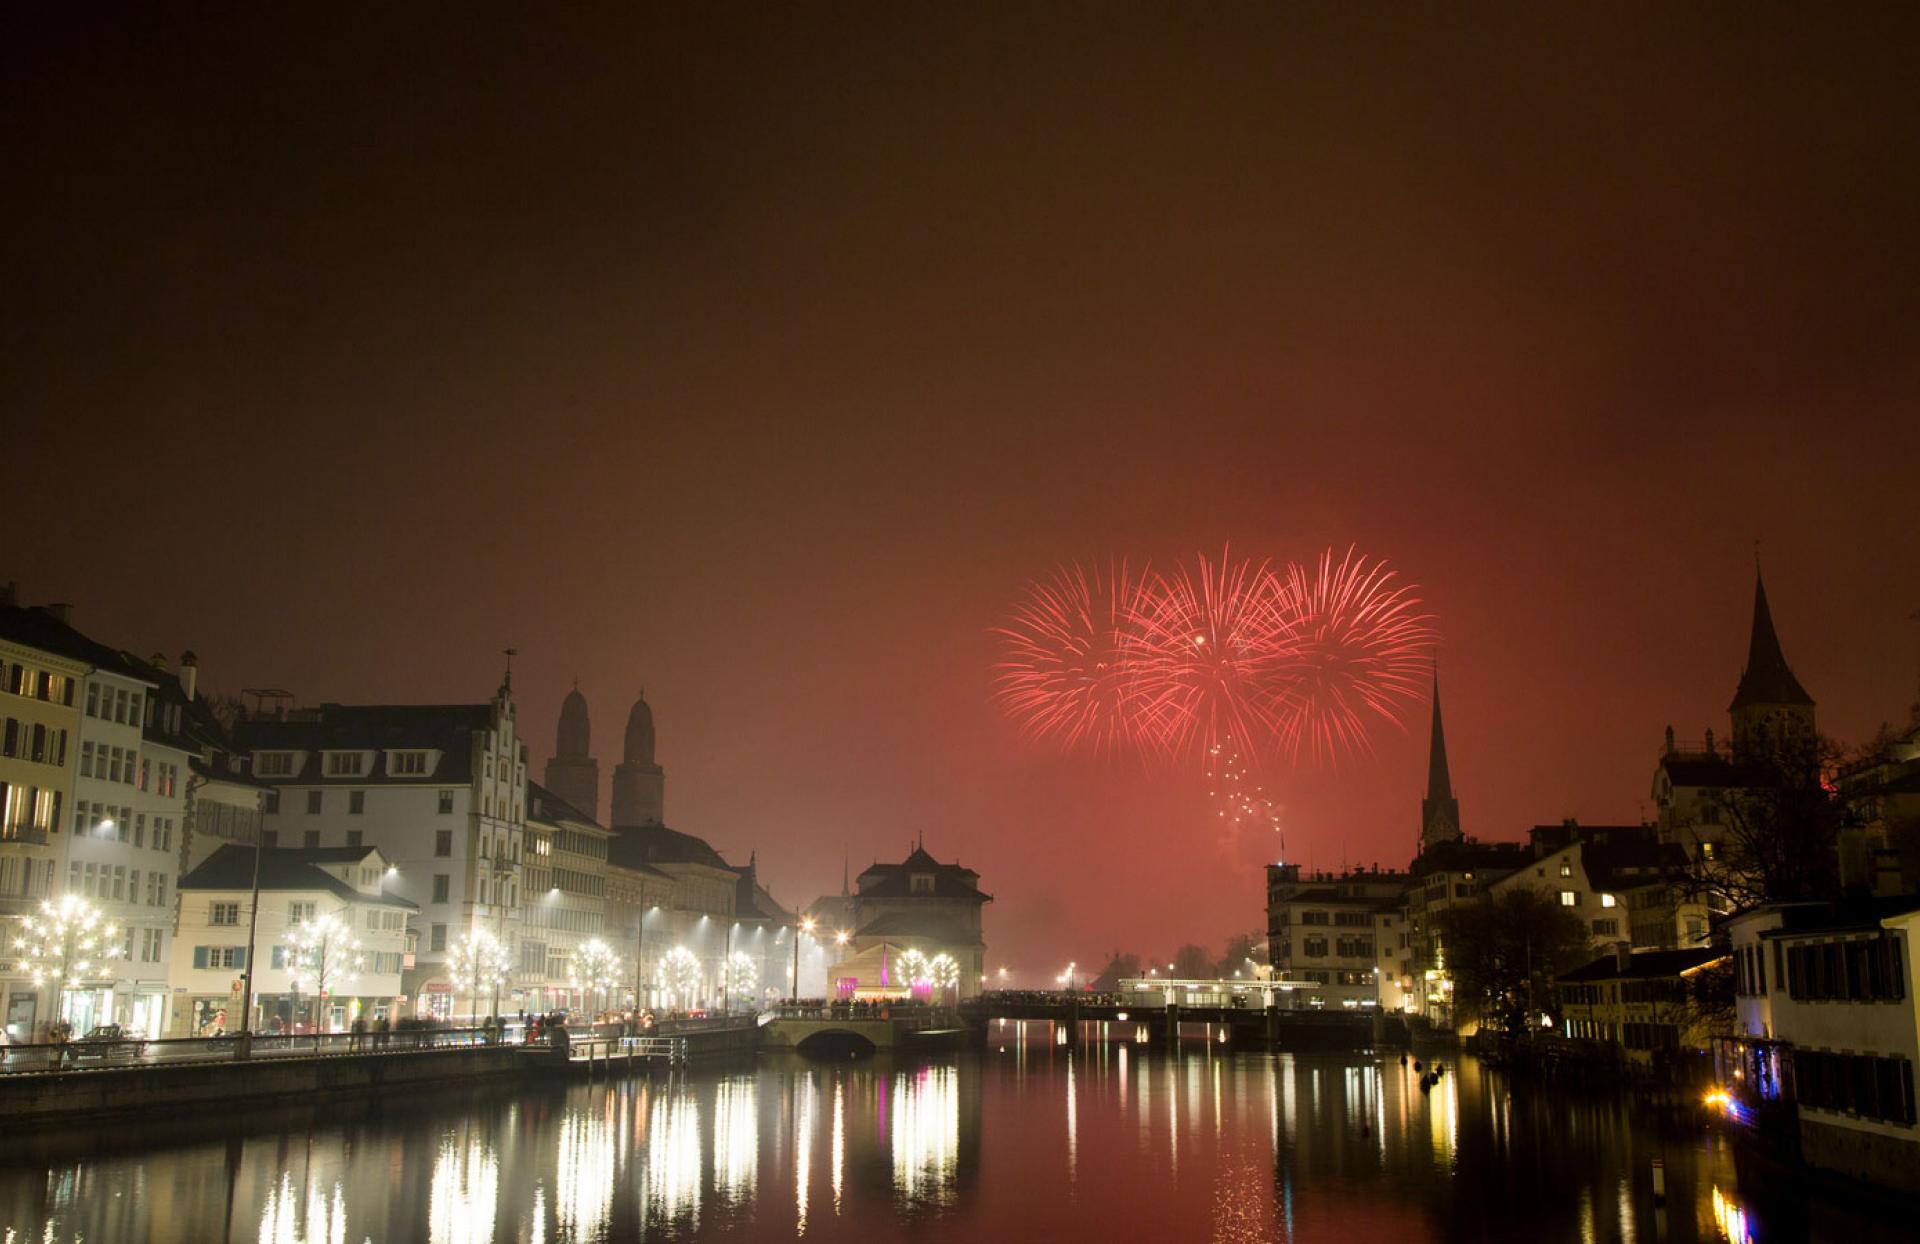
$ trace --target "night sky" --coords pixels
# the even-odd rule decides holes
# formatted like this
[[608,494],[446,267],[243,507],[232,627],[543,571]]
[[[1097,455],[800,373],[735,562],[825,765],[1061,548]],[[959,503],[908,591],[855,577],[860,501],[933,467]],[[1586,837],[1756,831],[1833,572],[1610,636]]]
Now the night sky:
[[[0,18],[0,142],[8,172],[0,237],[0,405],[5,421],[0,571],[31,601],[70,600],[82,629],[137,652],[197,650],[210,688],[289,687],[304,701],[481,701],[509,644],[537,770],[572,679],[588,694],[604,774],[637,690],[656,706],[671,821],[742,861],[754,849],[778,897],[803,902],[916,838],[984,874],[990,958],[1035,979],[1118,947],[1153,954],[1259,927],[1273,834],[1222,836],[1195,775],[1074,759],[1022,744],[988,698],[993,626],[1025,580],[1067,559],[1174,558],[1220,548],[1287,559],[1354,542],[1419,581],[1445,635],[1440,657],[1454,776],[1469,834],[1514,839],[1535,822],[1641,816],[1663,730],[1720,732],[1744,655],[1757,539],[1782,640],[1828,731],[1851,741],[1908,712],[1920,667],[1920,103],[1916,11],[1593,5],[1587,17],[1433,8],[1421,15],[1094,4],[687,11],[621,24],[526,5],[235,17],[61,12]],[[1426,727],[1423,708],[1337,771],[1277,772],[1291,858],[1405,865],[1418,829]]]

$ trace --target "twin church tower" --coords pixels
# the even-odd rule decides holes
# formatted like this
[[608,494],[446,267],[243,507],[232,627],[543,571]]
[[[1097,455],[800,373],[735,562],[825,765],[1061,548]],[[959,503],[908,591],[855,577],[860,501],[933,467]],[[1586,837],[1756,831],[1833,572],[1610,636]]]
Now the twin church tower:
[[591,819],[616,829],[664,825],[664,771],[655,759],[655,727],[651,709],[642,694],[630,711],[625,732],[624,759],[614,770],[610,819],[602,823],[599,812],[599,766],[590,754],[590,726],[587,701],[576,686],[564,699],[557,729],[556,752],[545,768],[544,786]]

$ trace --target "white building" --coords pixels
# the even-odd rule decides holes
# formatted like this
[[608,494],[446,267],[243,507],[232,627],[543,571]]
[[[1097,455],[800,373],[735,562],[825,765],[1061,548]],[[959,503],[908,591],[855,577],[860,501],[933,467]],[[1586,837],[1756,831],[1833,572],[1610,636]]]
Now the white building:
[[[174,1030],[184,1035],[239,1030],[243,975],[254,957],[255,1031],[299,1030],[346,1031],[358,1017],[372,1022],[401,1015],[408,924],[418,907],[384,888],[391,875],[387,859],[374,846],[267,850],[259,862],[260,908],[256,927],[251,917],[255,856],[253,849],[225,844],[180,880],[179,934],[173,950]],[[317,997],[312,965],[302,974],[296,936],[302,925],[331,916],[339,920],[351,941],[329,947],[324,998]]]
[[1624,941],[1636,949],[1671,949],[1702,945],[1707,941],[1709,917],[1704,903],[1682,897],[1671,880],[1687,863],[1682,847],[1658,842],[1656,826],[1581,826],[1569,821],[1561,826],[1537,826],[1532,835],[1536,858],[1489,885],[1489,893],[1496,895],[1525,888],[1557,903],[1581,921],[1596,952]]
[[[387,888],[416,905],[415,958],[403,984],[413,1015],[452,1018],[457,987],[447,971],[448,948],[476,929],[485,929],[508,947],[509,962],[518,965],[523,924],[523,863],[528,764],[526,748],[518,736],[510,685],[504,683],[490,703],[462,705],[323,706],[249,718],[235,728],[239,744],[252,752],[254,777],[274,787],[266,806],[265,831],[269,847],[298,848],[377,846],[395,870]],[[501,992],[502,1012],[525,1005],[516,979]]]
[[1812,1165],[1911,1192],[1920,1192],[1920,1129],[1916,1128],[1915,1065],[1920,1062],[1920,966],[1915,963],[1916,933],[1920,933],[1920,896],[1837,904],[1809,903],[1764,906],[1726,921],[1734,955],[1739,1035],[1721,1044],[1720,1071],[1724,1083],[1748,1118],[1783,1127],[1789,1102],[1797,1116],[1799,1152]]

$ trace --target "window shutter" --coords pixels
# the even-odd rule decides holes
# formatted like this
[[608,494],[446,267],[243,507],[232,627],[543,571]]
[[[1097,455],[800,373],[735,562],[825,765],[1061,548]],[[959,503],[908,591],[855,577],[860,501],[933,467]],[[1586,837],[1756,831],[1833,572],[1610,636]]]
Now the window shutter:
[[193,953],[193,966],[197,969],[205,969],[208,965],[208,948],[204,946],[195,946]]
[[246,968],[246,948],[242,947],[237,947],[232,950],[233,961],[232,966],[239,968]]

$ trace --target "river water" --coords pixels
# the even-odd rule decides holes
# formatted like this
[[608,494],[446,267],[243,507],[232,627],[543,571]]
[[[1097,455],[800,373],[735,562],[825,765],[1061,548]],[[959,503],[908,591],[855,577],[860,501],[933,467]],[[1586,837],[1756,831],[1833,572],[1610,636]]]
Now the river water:
[[[1227,1241],[1770,1241],[1908,1238],[1837,1206],[1779,1189],[1764,1203],[1738,1185],[1731,1151],[1718,1138],[1636,1122],[1620,1099],[1510,1090],[1499,1076],[1463,1059],[1428,1093],[1396,1057],[1235,1053],[1197,1040],[1170,1054],[1115,1042],[1070,1051],[1042,1023],[996,1029],[986,1050],[931,1058],[814,1063],[791,1054],[643,1079],[482,1088],[321,1110],[204,1118],[90,1134],[0,1137],[0,1238],[8,1244],[157,1244],[238,1240],[303,1244],[415,1241],[455,1244],[707,1239]],[[1668,1197],[1656,1206],[1650,1170],[1662,1158]]]

